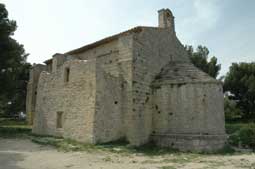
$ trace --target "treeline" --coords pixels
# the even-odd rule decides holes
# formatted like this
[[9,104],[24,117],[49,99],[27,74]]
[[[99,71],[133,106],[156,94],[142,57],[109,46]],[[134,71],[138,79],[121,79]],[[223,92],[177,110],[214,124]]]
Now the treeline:
[[16,22],[8,19],[8,12],[5,7],[5,5],[0,3],[0,116],[13,116],[19,112],[24,112],[25,110],[26,87],[28,79],[29,70],[31,65],[25,61],[28,55],[25,51],[23,45],[20,44],[14,39],[12,37],[17,28]]

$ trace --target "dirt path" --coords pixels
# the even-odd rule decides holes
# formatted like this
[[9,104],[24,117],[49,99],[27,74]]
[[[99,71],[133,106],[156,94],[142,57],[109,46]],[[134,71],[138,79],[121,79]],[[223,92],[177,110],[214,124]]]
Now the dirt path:
[[58,151],[54,148],[49,146],[42,146],[34,143],[26,139],[4,139],[0,138],[0,169],[173,169],[177,168],[188,169],[209,169],[213,168],[218,169],[238,169],[240,168],[255,169],[255,154],[247,154],[226,156],[214,155],[183,154],[172,154],[161,156],[146,156],[139,154],[128,154],[126,155],[113,153],[104,151],[90,152],[66,152]]

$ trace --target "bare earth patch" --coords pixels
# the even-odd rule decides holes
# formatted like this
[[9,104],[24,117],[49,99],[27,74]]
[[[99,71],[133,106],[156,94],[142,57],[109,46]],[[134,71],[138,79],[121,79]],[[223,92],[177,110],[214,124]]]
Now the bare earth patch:
[[255,169],[255,153],[231,155],[207,155],[187,153],[173,153],[165,155],[148,156],[141,154],[121,154],[105,151],[85,152],[87,151],[77,152],[69,152],[59,151],[55,148],[50,146],[40,145],[32,142],[28,139],[8,139],[0,138],[0,169],[175,169],[179,168],[186,169],[238,169],[242,168],[247,169]]

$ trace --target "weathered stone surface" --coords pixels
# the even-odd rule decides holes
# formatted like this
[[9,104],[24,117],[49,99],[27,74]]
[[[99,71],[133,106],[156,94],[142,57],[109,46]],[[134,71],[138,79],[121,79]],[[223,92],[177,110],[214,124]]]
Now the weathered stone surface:
[[156,134],[151,136],[152,140],[156,143],[156,145],[163,147],[169,147],[177,149],[184,151],[195,151],[193,150],[200,151],[206,151],[213,152],[213,151],[221,149],[222,147],[225,143],[226,139],[226,135],[204,135],[184,134]]
[[28,124],[32,125],[33,123],[34,116],[36,103],[37,89],[38,82],[39,78],[41,72],[46,70],[48,68],[44,65],[40,64],[35,64],[30,71],[29,76],[30,76],[29,79],[27,86],[27,90],[26,105],[27,120]]
[[[223,99],[221,83],[210,77],[192,65],[183,46],[176,36],[174,28],[174,18],[169,9],[159,10],[159,27],[137,27],[63,54],[55,54],[52,59],[45,61],[44,71],[36,74],[37,81],[31,78],[28,87],[28,96],[27,107],[35,107],[35,114],[33,132],[39,134],[61,136],[89,143],[101,143],[126,138],[133,145],[138,146],[153,140],[160,146],[168,146],[186,150],[208,150],[221,148],[224,144],[225,137]],[[34,94],[36,88],[37,93],[36,100]]]
[[[87,61],[81,60],[75,60],[66,62],[55,72],[50,73],[46,72],[41,73],[38,85],[37,94],[36,110],[33,128],[33,132],[40,134],[63,136],[69,138],[75,139],[75,140],[93,143],[94,139],[93,134],[94,117],[96,93],[96,77],[95,73],[96,65],[94,60]],[[57,112],[63,112],[63,128],[57,128]],[[70,77],[68,82],[65,82],[64,77],[64,70],[68,67],[70,70]]]

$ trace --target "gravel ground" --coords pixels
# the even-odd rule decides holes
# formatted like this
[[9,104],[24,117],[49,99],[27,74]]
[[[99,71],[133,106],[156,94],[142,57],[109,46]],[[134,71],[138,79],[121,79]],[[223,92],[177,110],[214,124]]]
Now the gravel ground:
[[67,152],[59,151],[53,147],[49,146],[43,146],[32,142],[28,139],[6,139],[0,138],[0,169],[175,169],[179,168],[186,169],[238,169],[242,168],[251,169],[255,169],[255,153],[231,155],[203,155],[186,153],[176,154],[171,154],[159,156],[148,156],[141,154],[121,154],[104,151],[88,152],[85,151],[81,152]]

